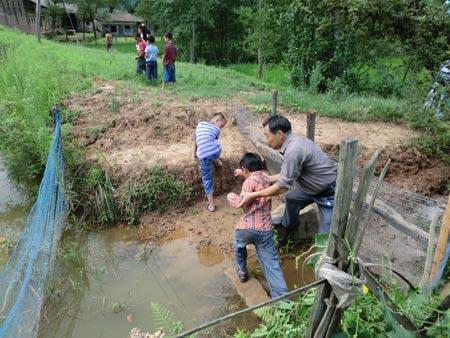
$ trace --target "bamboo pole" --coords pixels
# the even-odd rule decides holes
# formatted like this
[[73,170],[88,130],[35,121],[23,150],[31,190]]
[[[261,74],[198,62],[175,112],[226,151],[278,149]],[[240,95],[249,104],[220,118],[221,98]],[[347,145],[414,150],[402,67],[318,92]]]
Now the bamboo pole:
[[433,280],[437,272],[442,259],[445,254],[448,245],[450,229],[450,196],[449,196],[446,210],[445,210],[439,235],[436,249],[430,275],[430,281]]

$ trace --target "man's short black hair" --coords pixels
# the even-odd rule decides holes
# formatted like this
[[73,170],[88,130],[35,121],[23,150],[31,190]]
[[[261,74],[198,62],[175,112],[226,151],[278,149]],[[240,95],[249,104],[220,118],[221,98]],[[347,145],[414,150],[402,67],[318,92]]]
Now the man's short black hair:
[[155,37],[151,35],[147,37],[149,43],[155,43]]
[[268,126],[271,133],[274,134],[279,130],[280,130],[285,133],[287,133],[291,131],[291,124],[288,119],[280,115],[272,115],[263,122],[263,127]]
[[165,37],[171,40],[173,39],[173,36],[171,32],[166,32],[164,35]]
[[239,164],[241,168],[244,168],[251,172],[260,171],[258,170],[263,170],[263,162],[261,158],[258,154],[249,152],[248,152],[243,155],[243,156]]

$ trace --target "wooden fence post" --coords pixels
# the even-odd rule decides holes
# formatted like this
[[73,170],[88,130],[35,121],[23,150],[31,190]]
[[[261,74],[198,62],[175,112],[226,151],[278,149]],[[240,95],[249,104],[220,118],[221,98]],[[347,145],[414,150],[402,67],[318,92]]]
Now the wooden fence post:
[[276,115],[277,113],[277,102],[278,90],[274,90],[272,93],[272,115]]
[[[337,177],[335,200],[332,219],[332,224],[326,254],[332,258],[337,258],[337,246],[333,234],[338,237],[342,238],[345,232],[345,228],[347,223],[352,196],[352,192],[354,175],[353,171],[356,159],[357,148],[358,142],[354,139],[350,138],[346,138],[341,141]],[[318,327],[325,314],[327,307],[325,300],[330,301],[331,287],[328,283],[317,288],[315,299],[309,321],[307,337],[313,338]]]
[[313,141],[314,143],[315,133],[315,128],[316,112],[314,111],[312,111],[307,113],[307,138]]
[[430,279],[431,282],[434,278],[438,270],[441,261],[446,252],[449,239],[450,227],[450,197],[449,195],[447,206],[443,216],[442,223],[435,253],[433,263],[431,268]]

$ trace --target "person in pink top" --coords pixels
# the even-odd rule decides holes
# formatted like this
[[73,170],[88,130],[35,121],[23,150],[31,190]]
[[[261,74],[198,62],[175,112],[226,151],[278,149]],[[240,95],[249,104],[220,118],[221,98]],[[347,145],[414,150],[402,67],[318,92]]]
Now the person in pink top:
[[[250,244],[255,245],[257,256],[269,286],[271,297],[275,298],[288,292],[287,286],[280,266],[278,252],[273,238],[271,212],[271,197],[262,197],[254,200],[243,207],[243,214],[236,225],[234,245],[235,259],[238,277],[242,283],[248,281],[247,258],[247,251],[246,246]],[[252,153],[246,153],[242,158],[240,162],[240,168],[235,170],[235,177],[242,176],[245,180],[242,187],[241,194],[258,191],[265,189],[271,185],[266,174],[263,171],[263,163],[259,155]],[[230,193],[226,196],[231,207],[237,208],[242,201],[242,197],[234,193]]]
[[135,59],[137,60],[136,73],[139,74],[145,73],[146,69],[146,65],[145,50],[147,46],[146,41],[141,38],[140,33],[136,33],[135,35],[136,45],[137,55]]

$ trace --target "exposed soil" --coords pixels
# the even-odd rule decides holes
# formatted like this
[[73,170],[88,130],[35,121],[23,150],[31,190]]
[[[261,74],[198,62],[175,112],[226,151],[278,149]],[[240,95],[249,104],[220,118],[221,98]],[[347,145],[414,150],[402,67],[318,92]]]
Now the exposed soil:
[[[131,179],[138,180],[148,170],[156,165],[161,166],[174,173],[181,179],[196,188],[197,192],[201,192],[201,184],[197,163],[193,156],[192,136],[198,122],[217,112],[225,112],[224,103],[201,100],[193,102],[181,102],[172,92],[163,92],[157,97],[150,97],[149,93],[129,90],[123,82],[95,80],[93,93],[72,95],[63,102],[71,111],[80,112],[72,131],[73,138],[85,146],[88,160],[97,163],[106,171],[117,185]],[[233,124],[229,123],[223,130],[221,136],[223,168],[216,168],[215,192],[228,191],[235,181],[232,173],[244,152],[254,150],[252,144],[244,138]]]
[[[193,159],[192,137],[196,124],[216,112],[231,113],[226,101],[197,100],[183,102],[174,92],[166,91],[153,96],[141,89],[130,89],[124,82],[95,79],[93,90],[87,94],[75,94],[67,98],[64,103],[71,111],[80,112],[71,135],[85,146],[88,160],[98,163],[112,178],[115,183],[119,185],[130,179],[139,180],[146,171],[155,165],[159,165],[173,172],[182,180],[194,186],[200,196],[202,191],[197,162]],[[362,149],[357,163],[362,164],[377,149],[381,149],[381,159],[377,168],[378,172],[390,157],[393,161],[386,180],[397,186],[430,196],[448,194],[447,185],[450,180],[450,168],[438,160],[429,158],[412,147],[403,146],[418,134],[403,126],[379,122],[347,122],[318,116],[316,123],[316,140],[328,153],[336,153],[342,136],[352,136],[358,139]],[[227,254],[231,247],[233,228],[240,211],[230,211],[223,196],[218,202],[218,210],[214,213],[207,212],[200,203],[181,211],[176,209],[166,212],[163,217],[156,212],[142,217],[142,238],[162,238],[180,227],[192,233],[197,246],[212,244],[217,245]],[[232,173],[244,151],[255,151],[254,146],[242,136],[237,127],[230,123],[223,130],[220,141],[223,148],[224,167],[215,169],[215,191],[219,193],[231,191],[238,183]],[[291,121],[295,132],[303,133],[306,127],[305,113],[282,111]]]
[[[434,197],[445,196],[449,194],[450,174],[450,166],[436,158],[429,157],[416,148],[409,145],[410,141],[419,136],[417,132],[405,126],[384,122],[351,122],[319,116],[316,116],[316,126],[315,141],[329,154],[336,155],[342,138],[350,136],[358,140],[360,147],[360,153],[357,160],[357,164],[362,167],[377,149],[381,151],[375,174],[378,176],[388,159],[391,159],[390,169],[385,178],[386,181],[398,187],[427,196]],[[291,122],[295,133],[306,134],[306,112],[293,112],[279,109]]]

